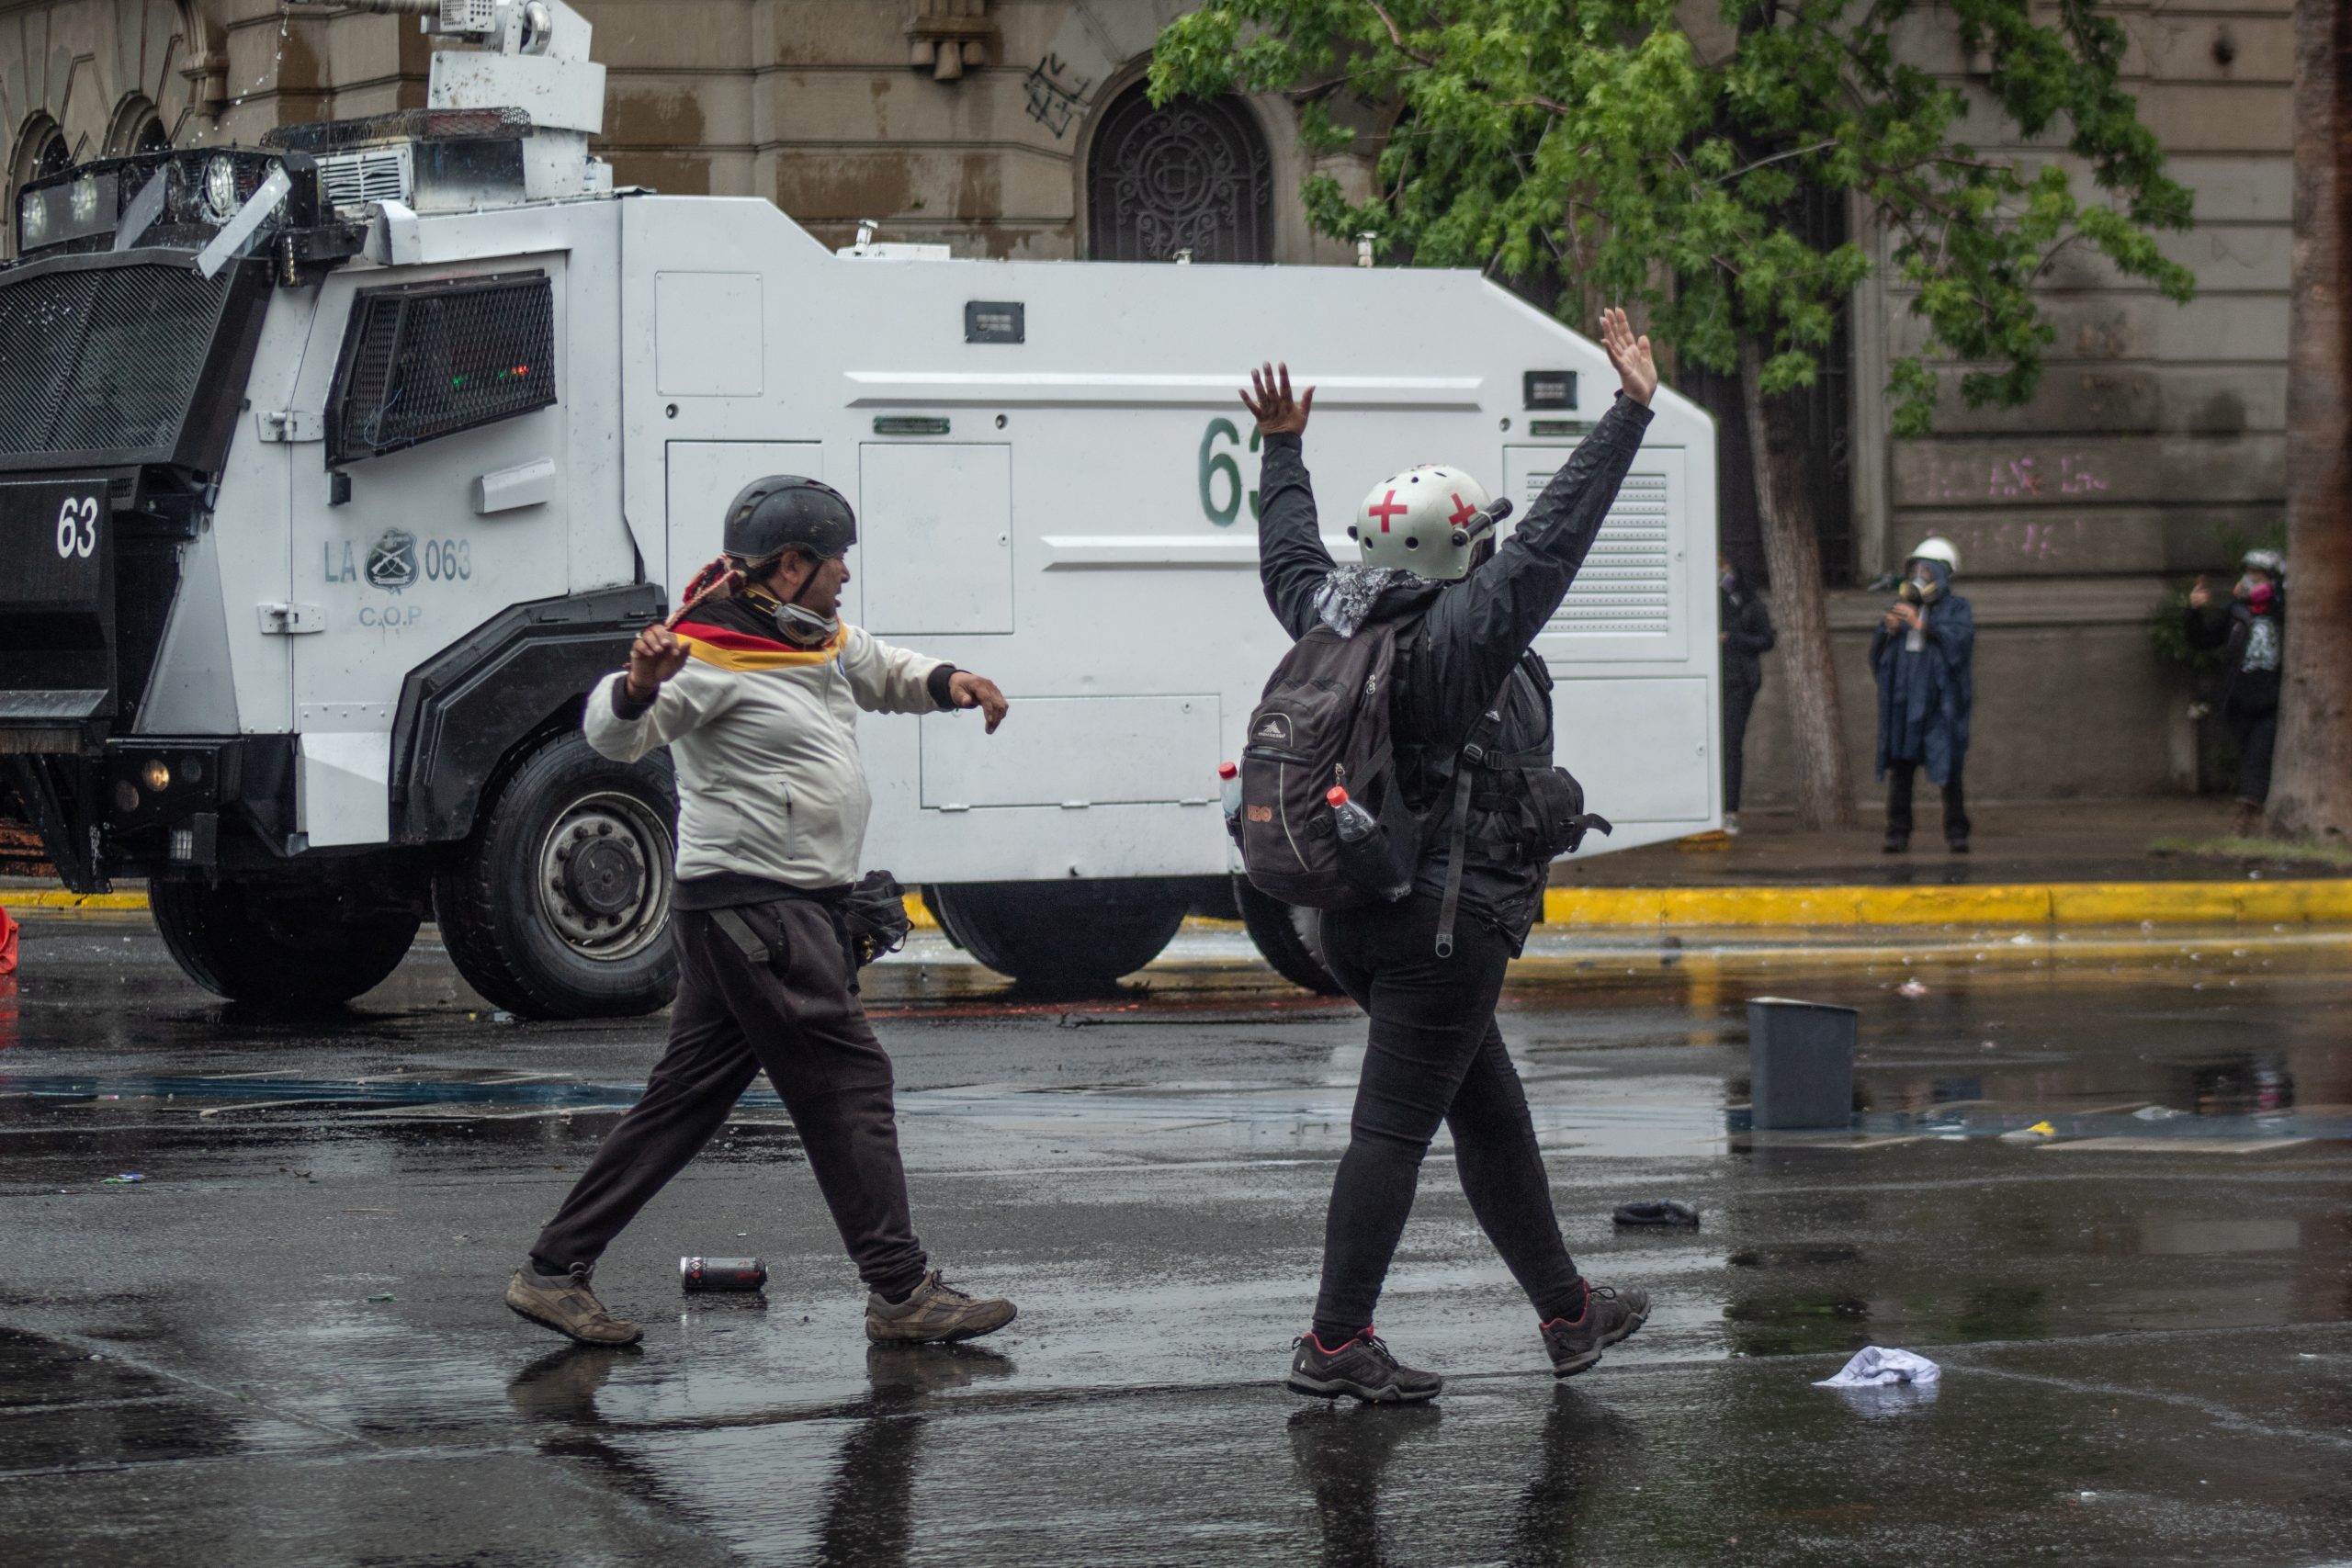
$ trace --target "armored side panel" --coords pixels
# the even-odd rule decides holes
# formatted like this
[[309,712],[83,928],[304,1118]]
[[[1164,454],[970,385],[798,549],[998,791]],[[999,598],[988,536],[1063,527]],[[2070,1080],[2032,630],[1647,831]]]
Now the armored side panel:
[[470,832],[486,786],[505,756],[531,734],[576,719],[580,693],[622,664],[637,632],[661,616],[664,603],[657,586],[640,585],[514,605],[409,673],[392,729],[391,819],[394,841],[413,844],[458,840]]

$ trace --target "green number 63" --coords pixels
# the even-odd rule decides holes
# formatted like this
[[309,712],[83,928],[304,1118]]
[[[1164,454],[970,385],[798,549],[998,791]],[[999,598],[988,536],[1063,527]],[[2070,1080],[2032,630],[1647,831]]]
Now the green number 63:
[[[1246,494],[1253,523],[1260,517],[1260,499],[1257,490],[1246,489],[1233,452],[1216,450],[1220,439],[1238,449],[1241,435],[1231,420],[1221,417],[1210,420],[1198,448],[1198,479],[1200,501],[1205,518],[1216,526],[1229,526],[1235,522]],[[1248,450],[1254,454],[1260,450],[1261,436],[1253,426],[1249,438]],[[1224,500],[1219,502],[1220,479],[1223,483]]]

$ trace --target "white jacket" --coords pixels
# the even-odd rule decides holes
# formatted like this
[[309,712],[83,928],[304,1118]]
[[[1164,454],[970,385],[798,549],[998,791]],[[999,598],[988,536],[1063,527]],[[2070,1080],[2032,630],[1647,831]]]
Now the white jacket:
[[855,739],[856,710],[907,713],[939,711],[926,686],[933,671],[944,663],[888,644],[846,625],[833,646],[777,668],[731,669],[708,660],[699,648],[637,718],[616,712],[615,689],[626,672],[610,675],[588,695],[583,720],[584,737],[595,750],[616,761],[633,761],[666,744],[672,748],[681,797],[676,872],[681,880],[723,873],[745,874],[810,890],[854,882],[872,802]]

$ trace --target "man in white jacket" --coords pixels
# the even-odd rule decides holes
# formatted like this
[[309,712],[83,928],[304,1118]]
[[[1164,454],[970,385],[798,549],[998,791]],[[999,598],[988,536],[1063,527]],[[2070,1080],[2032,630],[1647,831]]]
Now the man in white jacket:
[[625,762],[671,746],[681,798],[673,923],[681,972],[666,1049],[639,1100],[615,1127],[510,1282],[505,1300],[515,1313],[586,1343],[628,1344],[640,1337],[637,1325],[611,1317],[590,1289],[594,1264],[630,1219],[701,1149],[763,1068],[794,1120],[814,1176],[868,1291],[866,1333],[876,1343],[958,1340],[991,1332],[1014,1318],[1011,1301],[972,1297],[944,1283],[913,1233],[896,1133],[891,1066],[857,998],[854,945],[843,920],[871,806],[854,731],[857,710],[910,713],[979,707],[992,734],[1008,709],[1001,691],[985,678],[888,645],[837,619],[856,521],[844,497],[817,480],[779,475],[747,486],[729,507],[722,557],[688,589],[682,615],[639,635],[626,668],[588,695],[583,732],[597,751]]

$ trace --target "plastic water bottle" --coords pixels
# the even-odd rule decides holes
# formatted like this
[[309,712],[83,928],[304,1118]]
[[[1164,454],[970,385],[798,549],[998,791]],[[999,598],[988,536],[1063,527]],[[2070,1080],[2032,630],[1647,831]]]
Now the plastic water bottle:
[[1221,793],[1224,814],[1229,821],[1238,819],[1241,809],[1241,785],[1237,764],[1229,761],[1220,763],[1217,771],[1221,783]]
[[1336,785],[1327,792],[1326,802],[1334,813],[1337,834],[1342,843],[1354,844],[1369,840],[1378,830],[1378,823],[1363,807],[1351,801],[1344,787]]
[[1411,892],[1411,867],[1396,865],[1397,846],[1369,810],[1351,800],[1344,787],[1335,785],[1326,793],[1325,801],[1333,813],[1340,870],[1352,883],[1391,903],[1407,897]]

